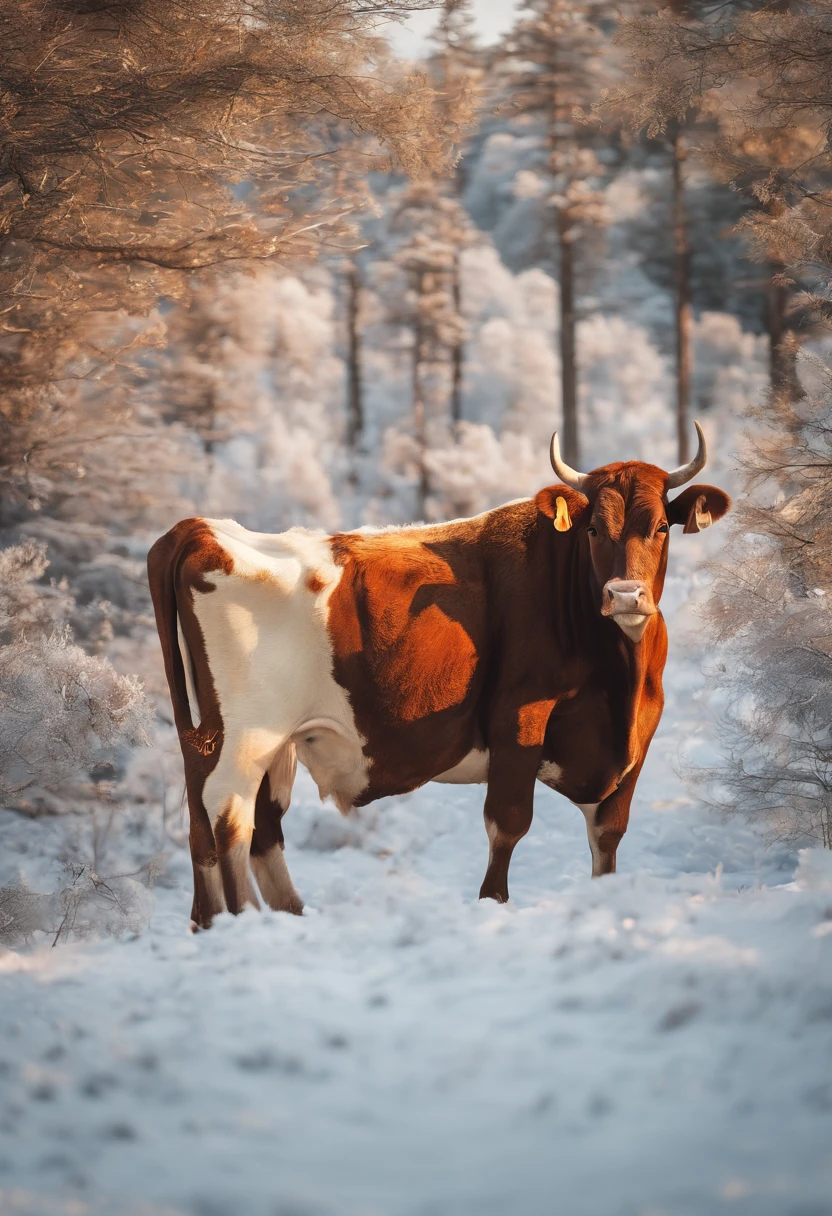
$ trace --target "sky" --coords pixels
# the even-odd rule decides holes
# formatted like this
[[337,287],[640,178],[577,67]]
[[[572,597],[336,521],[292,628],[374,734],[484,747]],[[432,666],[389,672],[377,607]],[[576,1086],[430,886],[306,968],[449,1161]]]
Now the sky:
[[[475,16],[477,33],[484,45],[491,43],[510,26],[520,5],[513,0],[472,0],[472,8]],[[435,9],[417,13],[401,25],[394,25],[391,30],[391,41],[400,55],[409,58],[415,58],[422,54],[428,36],[436,24],[440,5]]]

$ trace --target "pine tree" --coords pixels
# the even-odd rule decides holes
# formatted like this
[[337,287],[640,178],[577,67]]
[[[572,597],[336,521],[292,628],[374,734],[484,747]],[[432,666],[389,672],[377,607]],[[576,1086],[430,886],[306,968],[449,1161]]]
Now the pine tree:
[[830,228],[827,215],[828,159],[825,144],[829,128],[827,84],[832,56],[829,45],[832,5],[823,0],[808,5],[731,3],[714,6],[678,5],[651,16],[640,16],[625,23],[622,40],[631,52],[635,81],[616,96],[630,106],[635,122],[655,134],[685,120],[692,111],[702,116],[697,141],[724,182],[747,195],[752,205],[741,223],[753,257],[764,265],[771,358],[771,382],[773,391],[797,392],[793,366],[799,318],[792,316],[797,274],[812,291],[811,306],[823,312],[823,284],[814,282],[817,250]]
[[394,247],[390,265],[393,275],[383,275],[388,327],[405,326],[410,335],[409,350],[413,435],[417,473],[416,510],[419,517],[424,519],[431,486],[424,452],[442,436],[447,440],[459,420],[452,403],[461,391],[456,353],[464,340],[465,324],[459,309],[458,262],[460,249],[474,239],[471,224],[457,200],[443,193],[436,182],[420,182],[407,187],[395,201],[389,224],[389,235]]
[[598,163],[587,145],[589,132],[578,113],[589,109],[602,88],[604,40],[596,21],[606,7],[590,0],[529,0],[503,48],[506,64],[506,83],[513,107],[542,120],[547,160],[542,167],[553,212],[552,245],[560,291],[560,329],[562,441],[566,460],[579,466],[578,392],[576,247],[584,225],[600,221],[603,212],[598,195],[588,187],[587,179],[598,173]]
[[360,310],[361,288],[361,276],[360,265],[356,257],[347,262],[343,274],[346,298],[345,312],[347,336],[347,412],[346,441],[353,454],[360,446],[364,428],[364,400],[361,358]]
[[[468,114],[475,103],[477,86],[482,76],[482,54],[478,48],[470,0],[444,0],[437,25],[431,39],[436,51],[429,57],[428,65],[438,91],[438,100],[447,121],[453,121],[457,115]],[[451,351],[452,377],[450,400],[450,416],[455,429],[463,418],[464,336],[461,326],[458,338]],[[454,253],[451,271],[451,289],[454,310],[458,316],[462,316],[462,296],[460,252],[458,246]],[[455,166],[454,173],[444,184],[458,199],[464,190],[464,162],[460,160]]]

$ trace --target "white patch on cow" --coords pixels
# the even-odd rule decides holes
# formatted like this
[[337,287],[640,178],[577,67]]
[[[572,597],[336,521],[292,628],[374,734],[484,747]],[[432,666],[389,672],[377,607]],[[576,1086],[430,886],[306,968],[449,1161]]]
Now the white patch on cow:
[[200,719],[200,713],[197,700],[192,658],[182,628],[180,619],[177,614],[177,628],[179,649],[182,659],[185,676],[186,690],[192,722],[195,727],[199,725]]
[[459,763],[450,769],[432,778],[436,783],[461,784],[483,784],[488,782],[489,753],[488,749],[471,749]]
[[293,743],[286,743],[276,754],[269,768],[269,787],[272,800],[279,804],[283,812],[289,809],[297,765],[297,753]]
[[563,770],[560,765],[552,761],[543,761],[540,765],[537,776],[538,780],[546,784],[551,788],[556,789],[563,775]]
[[592,872],[593,877],[600,876],[601,855],[598,843],[599,835],[595,821],[597,810],[601,803],[585,804],[575,804],[582,812],[586,820],[587,834],[593,861]]
[[619,613],[613,618],[619,625],[636,628],[642,625],[646,619],[646,614],[635,612],[631,613]]
[[[332,677],[333,658],[327,627],[327,603],[343,572],[333,561],[327,536],[298,529],[275,535],[250,532],[232,521],[207,521],[219,543],[234,561],[232,574],[212,570],[208,577],[214,590],[194,593],[194,611],[201,629],[223,719],[224,739],[218,764],[206,780],[203,798],[212,823],[235,795],[234,818],[242,830],[253,824],[254,802],[264,772],[269,771],[272,794],[286,809],[294,775],[294,753],[307,766],[323,797],[331,794],[341,810],[348,810],[367,783],[367,762],[346,691]],[[313,577],[320,590],[311,591],[306,581]]]

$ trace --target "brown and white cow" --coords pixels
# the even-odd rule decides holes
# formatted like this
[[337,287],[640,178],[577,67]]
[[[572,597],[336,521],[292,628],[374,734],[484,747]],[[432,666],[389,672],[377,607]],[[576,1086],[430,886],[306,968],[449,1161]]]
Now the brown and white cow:
[[693,462],[671,473],[641,462],[614,463],[582,475],[562,463],[555,435],[550,458],[561,483],[470,519],[435,525],[328,535],[298,528],[278,535],[254,533],[229,520],[185,519],[155,543],[148,558],[150,584],[185,768],[195,889],[192,917],[197,926],[208,926],[216,913],[257,902],[249,866],[263,899],[276,910],[302,911],[284,859],[281,819],[288,807],[298,758],[343,813],[380,797],[410,791],[428,781],[487,783],[484,813],[491,854],[480,894],[504,902],[511,851],[530,828],[536,779],[577,803],[586,817],[594,876],[613,872],[637,778],[662,712],[666,630],[658,605],[667,566],[669,524],[694,533],[724,515],[731,503],[723,490],[695,484],[670,501],[667,492],[689,481],[706,463],[705,440],[697,423],[699,450]]

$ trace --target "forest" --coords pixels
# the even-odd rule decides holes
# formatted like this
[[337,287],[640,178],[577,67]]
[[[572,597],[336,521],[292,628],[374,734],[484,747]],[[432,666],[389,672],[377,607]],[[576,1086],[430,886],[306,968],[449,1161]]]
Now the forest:
[[[0,1090],[1,1216],[466,1216],[476,1213],[589,1216],[830,1216],[832,969],[832,1],[806,0],[500,0],[503,33],[491,36],[486,0],[0,0]],[[617,873],[591,884],[583,818],[568,801],[540,786],[532,831],[517,850],[508,905],[475,899],[486,848],[480,787],[430,785],[341,817],[301,772],[286,823],[286,848],[306,912],[222,915],[208,934],[188,933],[190,866],[184,776],[144,565],[151,544],[181,518],[233,519],[253,530],[381,528],[470,517],[549,486],[552,431],[575,469],[634,459],[670,469],[693,457],[697,420],[708,440],[707,478],[733,495],[731,515],[701,536],[674,535],[662,607],[670,635],[665,715],[641,778]]]

